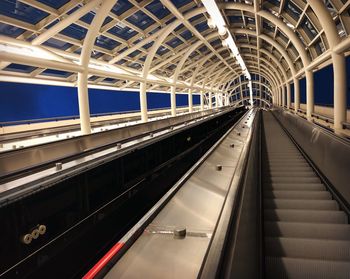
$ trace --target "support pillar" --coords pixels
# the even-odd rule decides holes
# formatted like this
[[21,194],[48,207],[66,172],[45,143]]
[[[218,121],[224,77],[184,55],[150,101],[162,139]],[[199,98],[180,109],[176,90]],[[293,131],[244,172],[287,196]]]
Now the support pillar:
[[171,116],[176,116],[176,88],[175,86],[171,86],[171,99],[170,97],[171,101]]
[[288,81],[286,85],[287,87],[287,109],[289,110],[291,107],[291,85]]
[[79,109],[80,119],[81,133],[84,135],[91,134],[90,113],[89,105],[88,90],[88,73],[87,69],[82,72],[83,73],[78,73],[78,99]]
[[[83,135],[91,134],[90,111],[89,107],[88,84],[88,69],[91,55],[95,41],[95,40],[99,33],[101,27],[106,17],[112,8],[115,4],[115,1],[111,0],[104,0],[100,5],[98,9],[87,33],[82,47],[79,63],[84,69],[83,73],[78,73],[78,99],[80,119],[81,131]],[[41,43],[38,40],[37,43]],[[97,1],[93,3],[97,3]]]
[[314,79],[313,72],[311,71],[305,71],[307,88],[306,89],[306,104],[307,110],[306,115],[308,120],[311,121],[312,117],[312,113],[314,112]]
[[207,93],[209,94],[208,99],[209,97],[209,109],[212,109],[212,92]]
[[285,87],[283,84],[281,88],[282,88],[282,106],[283,108],[286,106],[285,99],[285,94],[286,94],[285,90],[286,92]]
[[192,93],[192,89],[189,89],[188,99],[189,113],[192,113],[193,111],[193,102]]
[[296,114],[300,108],[300,86],[299,79],[297,78],[292,79],[294,80],[294,110]]
[[202,91],[200,91],[200,110],[203,111],[204,111],[204,92]]
[[147,99],[147,94],[146,89],[147,85],[146,82],[141,82],[140,85],[140,100],[141,118],[141,122],[146,123],[148,120],[148,116]]
[[346,103],[347,103],[346,97],[347,91],[346,68],[345,58],[343,54],[332,53],[333,64],[334,74],[334,129],[335,131],[343,129],[342,122],[345,122],[347,118],[347,107]]

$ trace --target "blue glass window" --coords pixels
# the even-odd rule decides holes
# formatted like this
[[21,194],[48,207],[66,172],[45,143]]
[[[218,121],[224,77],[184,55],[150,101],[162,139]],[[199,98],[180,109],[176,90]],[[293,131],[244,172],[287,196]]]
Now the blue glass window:
[[16,64],[13,63],[9,65],[3,70],[7,71],[11,71],[25,73],[31,73],[34,69],[35,71],[36,67],[26,65]]
[[170,14],[170,11],[166,8],[163,5],[159,0],[155,0],[150,4],[146,6],[146,9],[154,14],[159,19],[161,19]]
[[74,39],[81,40],[85,38],[87,31],[88,30],[84,28],[75,24],[72,24],[60,32],[61,33],[64,35],[74,38]]
[[37,0],[37,1],[42,3],[55,9],[58,9],[70,1],[68,0]]
[[68,43],[52,38],[50,38],[50,39],[43,43],[45,45],[50,47],[59,48],[57,49],[65,50],[72,46],[72,44]]
[[0,14],[26,22],[31,24],[35,24],[42,20],[43,19],[49,15],[45,12],[28,5],[22,3],[15,0],[7,0],[5,1],[1,1],[0,10]]
[[69,72],[63,71],[51,69],[46,69],[45,71],[40,74],[43,75],[57,77],[62,77],[64,78],[69,76],[73,73]]
[[116,41],[102,35],[101,35],[96,38],[95,45],[99,46],[106,49],[111,50],[120,45],[120,43]]
[[125,0],[118,0],[117,2],[114,6],[111,11],[118,16],[119,16],[129,9],[133,7],[133,6],[129,1]]
[[2,23],[0,23],[0,34],[2,35],[9,36],[14,38],[19,36],[20,35],[25,32],[25,30],[14,26]]
[[137,34],[137,32],[132,29],[121,24],[119,24],[108,30],[108,32],[112,34],[125,40],[128,40]]
[[141,29],[144,30],[155,22],[155,21],[148,16],[144,13],[142,11],[138,11],[126,19],[127,21]]

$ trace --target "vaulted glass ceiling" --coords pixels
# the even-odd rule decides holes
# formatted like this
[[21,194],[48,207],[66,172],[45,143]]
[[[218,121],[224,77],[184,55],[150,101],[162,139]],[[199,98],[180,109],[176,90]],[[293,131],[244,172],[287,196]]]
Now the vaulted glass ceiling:
[[[215,29],[210,29],[207,24],[208,15],[199,0],[118,0],[105,18],[94,44],[90,62],[105,65],[113,65],[126,72],[119,77],[105,75],[89,74],[89,84],[123,88],[140,88],[140,80],[131,76],[141,77],[149,51],[167,27],[174,23],[174,28],[159,46],[151,63],[148,75],[152,75],[147,82],[148,89],[169,90],[178,65],[182,58],[195,43],[201,42],[190,54],[178,73],[179,86],[185,91],[191,82],[199,88],[203,86],[222,88],[231,80],[241,75],[241,70],[227,48],[222,46],[222,38]],[[276,75],[280,81],[292,78],[291,65],[296,73],[304,67],[302,56],[288,34],[288,29],[295,34],[310,61],[314,61],[329,49],[329,43],[318,17],[307,2],[302,0],[267,0],[217,1],[228,27],[250,72],[264,74],[271,84],[271,75]],[[0,43],[9,44],[11,38],[34,45],[40,45],[47,50],[73,63],[79,60],[85,38],[99,8],[101,1],[95,0],[3,0],[0,6]],[[2,61],[0,65],[0,75],[73,83],[77,82],[77,72]],[[342,0],[328,0],[324,2],[336,25],[340,37],[344,39],[348,37],[350,30],[350,1]],[[86,12],[65,26],[63,22],[68,22],[75,14],[85,9]]]

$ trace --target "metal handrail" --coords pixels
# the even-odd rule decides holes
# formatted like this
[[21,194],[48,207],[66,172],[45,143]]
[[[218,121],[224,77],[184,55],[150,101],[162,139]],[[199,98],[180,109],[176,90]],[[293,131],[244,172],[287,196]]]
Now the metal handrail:
[[[10,126],[26,124],[28,125],[36,123],[45,122],[55,122],[65,120],[75,120],[80,118],[80,116],[78,115],[73,115],[69,116],[64,116],[45,118],[41,118],[25,120],[8,121],[0,122],[0,128],[4,126]],[[90,117],[98,117],[116,115],[141,112],[139,111],[141,110],[129,110],[125,111],[113,112],[91,114]],[[149,109],[149,111],[155,111],[159,110],[170,109],[170,107],[161,107],[163,108],[159,108]],[[183,105],[185,106],[180,106],[176,107],[181,109],[189,106]]]

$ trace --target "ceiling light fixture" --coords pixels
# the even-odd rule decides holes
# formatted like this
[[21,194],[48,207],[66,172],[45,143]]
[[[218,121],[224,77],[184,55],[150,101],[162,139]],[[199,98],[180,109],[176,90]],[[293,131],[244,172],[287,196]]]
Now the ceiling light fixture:
[[228,34],[227,38],[223,40],[222,45],[225,47],[229,47],[241,68],[244,75],[249,80],[250,98],[250,102],[253,106],[253,101],[251,76],[245,64],[243,59],[240,54],[231,34],[227,28],[223,17],[215,1],[216,0],[201,0],[208,13],[210,17],[208,20],[208,24],[209,28],[213,28],[217,27],[219,35],[223,37],[226,33]]

